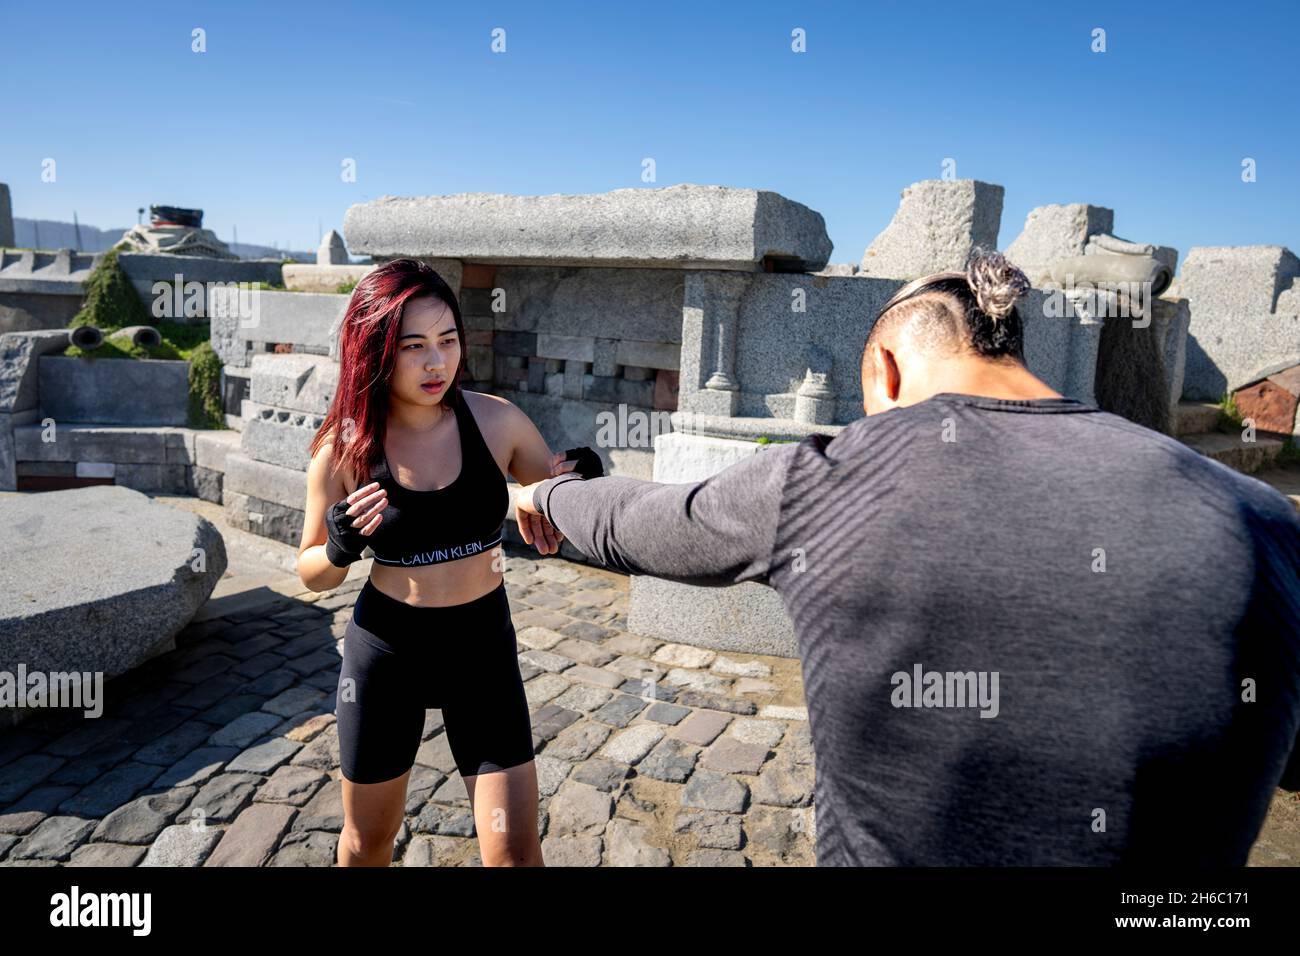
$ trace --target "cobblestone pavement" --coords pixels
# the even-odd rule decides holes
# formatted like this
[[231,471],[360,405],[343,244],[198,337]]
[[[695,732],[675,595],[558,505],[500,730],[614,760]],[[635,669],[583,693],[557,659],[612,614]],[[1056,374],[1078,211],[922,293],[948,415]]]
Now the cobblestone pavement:
[[[104,685],[104,715],[43,714],[0,734],[0,865],[333,865],[343,818],[334,707],[344,631],[361,577],[353,576],[336,591],[315,595],[280,573],[281,594],[262,585],[210,602],[169,652]],[[649,639],[626,631],[628,577],[574,562],[512,548],[505,576],[532,718],[540,794],[539,823],[547,865],[739,866],[813,865],[813,757],[797,660],[711,651]],[[395,847],[395,865],[481,865],[466,791],[450,754],[439,711],[430,709],[408,791],[406,818]]]
[[[334,705],[344,628],[363,573],[324,595],[304,591],[293,575],[278,573],[234,582],[177,638],[177,648],[105,684],[105,713],[96,719],[52,711],[0,732],[0,866],[105,865],[333,865],[342,815]],[[532,717],[540,793],[539,823],[547,865],[735,866],[814,865],[813,760],[798,660],[712,651],[649,639],[626,631],[628,578],[590,566],[512,548],[506,578]],[[480,866],[469,803],[446,742],[439,712],[430,709],[408,791],[406,818],[395,847],[395,866]],[[1278,791],[1249,864],[1300,866],[1300,795]]]

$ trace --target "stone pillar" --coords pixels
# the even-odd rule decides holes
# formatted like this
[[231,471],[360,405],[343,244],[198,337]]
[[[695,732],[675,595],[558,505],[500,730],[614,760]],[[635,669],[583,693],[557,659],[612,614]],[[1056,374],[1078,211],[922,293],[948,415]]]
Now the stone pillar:
[[740,302],[751,281],[751,276],[735,273],[687,273],[684,289],[682,376],[681,382],[683,405],[700,414],[734,416],[739,408],[740,384],[735,375],[735,364]]

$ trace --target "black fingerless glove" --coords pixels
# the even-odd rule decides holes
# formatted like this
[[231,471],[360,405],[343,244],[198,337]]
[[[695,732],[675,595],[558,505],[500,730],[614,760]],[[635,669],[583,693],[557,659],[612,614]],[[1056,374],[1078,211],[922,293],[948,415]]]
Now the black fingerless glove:
[[603,464],[598,454],[588,446],[569,449],[564,453],[564,460],[577,460],[575,472],[585,479],[602,477],[604,475]]
[[338,567],[346,567],[361,558],[361,553],[367,545],[366,538],[361,533],[359,528],[353,526],[351,517],[345,513],[351,504],[344,499],[337,502],[327,511],[325,516],[327,531],[326,553],[330,563]]

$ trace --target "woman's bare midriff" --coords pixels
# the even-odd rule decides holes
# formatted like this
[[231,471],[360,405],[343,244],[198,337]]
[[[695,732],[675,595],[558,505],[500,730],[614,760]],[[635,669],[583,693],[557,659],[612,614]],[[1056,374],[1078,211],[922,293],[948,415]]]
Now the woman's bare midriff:
[[467,603],[489,593],[499,586],[503,578],[502,570],[494,570],[494,562],[501,569],[501,545],[479,554],[433,566],[418,568],[404,568],[373,563],[369,577],[376,588],[388,596],[408,604],[427,607],[441,607]]

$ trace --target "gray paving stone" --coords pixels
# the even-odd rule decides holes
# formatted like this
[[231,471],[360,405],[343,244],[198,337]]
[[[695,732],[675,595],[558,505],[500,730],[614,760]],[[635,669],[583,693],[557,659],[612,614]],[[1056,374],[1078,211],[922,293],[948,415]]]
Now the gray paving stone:
[[213,732],[213,725],[199,720],[193,720],[183,724],[160,737],[152,743],[141,748],[133,754],[133,759],[138,762],[166,767],[172,766],[179,760],[202,745]]
[[46,782],[53,784],[69,784],[83,787],[100,779],[113,768],[123,763],[140,745],[129,743],[108,743],[97,747],[74,760],[66,763],[49,776]]
[[543,589],[539,587],[530,589],[525,593],[521,595],[524,601],[535,607],[550,610],[561,610],[569,606],[571,602],[566,598]]
[[142,846],[130,846],[107,843],[84,844],[74,850],[66,866],[73,867],[133,867],[139,864],[147,852],[147,848]]
[[647,701],[635,696],[622,693],[616,695],[606,704],[599,708],[592,716],[596,719],[617,727],[626,727],[629,722],[647,706]]
[[535,767],[537,775],[540,798],[544,800],[554,795],[574,768],[569,762],[545,755],[540,753],[535,759]]
[[628,678],[652,682],[658,682],[663,676],[666,670],[642,658],[626,656],[620,656],[608,664],[607,668],[623,675]]
[[654,654],[660,643],[648,637],[620,632],[608,639],[604,645],[610,651],[632,658],[649,658]]
[[209,825],[230,823],[252,799],[254,793],[263,780],[254,774],[223,773],[206,782],[178,818],[181,825],[191,825],[193,821],[200,820]]
[[210,735],[209,742],[215,746],[227,746],[246,747],[255,740],[269,732],[282,721],[277,715],[258,711],[254,711],[239,716]]
[[764,745],[770,749],[776,747],[785,735],[785,725],[780,721],[751,718],[743,718],[734,721],[729,730],[728,735],[744,742]]
[[244,772],[269,775],[280,765],[287,761],[302,748],[304,744],[281,737],[274,737],[269,740],[258,744],[243,751],[228,764],[226,770],[232,772]]
[[272,634],[264,632],[260,634],[244,637],[237,642],[232,644],[229,654],[242,661],[258,655],[266,651],[276,649],[283,641]]
[[673,701],[678,699],[679,693],[678,689],[643,678],[644,679],[629,679],[622,684],[618,688],[622,693],[642,699],[647,703],[656,700],[662,700]]
[[245,687],[246,693],[268,698],[275,696],[297,681],[295,674],[286,668],[279,668],[268,672],[248,683]]
[[750,743],[726,735],[703,751],[699,765],[706,769],[722,773],[734,773],[757,774],[770,752],[766,745]]
[[618,655],[586,641],[582,641],[571,637],[567,637],[552,648],[554,652],[578,662],[598,668],[614,660]]
[[813,865],[815,855],[807,810],[781,809],[760,806],[752,808],[743,818],[742,825],[746,839],[751,844],[761,846],[785,862]]
[[768,763],[752,786],[752,796],[756,803],[788,807],[810,806],[814,798],[815,778],[813,767],[795,763],[788,757],[782,754]]
[[264,803],[256,803],[242,811],[225,832],[220,842],[204,862],[204,866],[262,866],[269,861],[297,811],[292,806]]
[[426,709],[424,726],[422,732],[422,739],[427,739],[443,729],[444,725],[443,717],[440,709]]
[[7,856],[8,861],[40,859],[61,861],[68,859],[76,848],[87,840],[95,827],[97,821],[79,816],[49,816],[18,844],[12,848]]
[[734,718],[719,712],[707,710],[697,710],[675,727],[672,733],[674,737],[698,746],[706,746],[716,739]]
[[336,721],[308,742],[290,761],[294,765],[308,766],[319,770],[328,771],[339,765],[339,757],[337,725]]
[[286,641],[277,649],[277,653],[288,659],[295,659],[323,649],[328,649],[327,645],[332,646],[332,641],[327,630],[323,632],[317,627],[313,627],[298,636]]
[[442,805],[430,802],[411,823],[411,830],[416,833],[433,834],[467,837],[474,835],[475,831],[473,815],[468,808]]
[[16,800],[25,793],[43,782],[67,762],[64,758],[41,754],[28,754],[4,766],[0,781],[0,804],[7,804]]
[[689,833],[695,835],[700,848],[739,850],[742,846],[741,816],[708,810],[682,810],[674,819],[674,831],[678,833]]
[[518,642],[532,649],[539,650],[548,650],[566,639],[563,635],[549,627],[537,626],[521,627],[516,620],[516,637]]
[[622,818],[616,818],[610,821],[605,835],[606,857],[609,864],[613,866],[649,866],[658,867],[671,865],[671,857],[667,850],[653,846],[648,842],[649,830],[642,824]]
[[531,649],[519,655],[520,662],[529,662],[544,671],[552,673],[557,673],[573,666],[575,661],[556,653],[535,649]]
[[173,699],[173,703],[198,710],[203,710],[211,707],[230,697],[235,696],[244,690],[247,679],[234,672],[233,667],[231,671],[195,686],[183,685],[185,689]]
[[750,790],[745,784],[731,777],[703,770],[697,770],[691,777],[681,795],[682,806],[733,813],[740,813],[745,810]]
[[300,807],[305,805],[321,786],[329,780],[328,775],[321,771],[305,766],[284,765],[277,768],[264,785],[257,790],[254,798],[254,802],[282,803]]
[[612,727],[592,721],[582,721],[566,728],[546,745],[545,753],[549,756],[574,762],[585,760],[601,746],[612,732]]
[[59,809],[64,813],[89,818],[101,818],[134,797],[156,780],[163,771],[159,766],[130,762],[114,768],[60,804]]
[[726,694],[730,688],[731,682],[729,678],[723,678],[707,672],[682,668],[671,668],[663,678],[663,682],[672,685],[696,691],[718,694]]
[[123,730],[131,722],[125,719],[101,716],[100,718],[84,720],[72,730],[57,738],[42,748],[42,752],[48,755],[67,758],[79,756],[95,746],[110,740]]
[[685,782],[693,772],[699,749],[674,738],[665,738],[659,742],[637,766],[638,773],[661,781],[677,783]]
[[306,656],[291,660],[286,663],[286,668],[300,675],[308,675],[323,670],[338,670],[341,664],[341,658],[333,648],[320,650]]
[[618,688],[626,682],[624,676],[611,671],[578,663],[566,671],[564,677],[568,680],[581,682],[611,689]]
[[524,684],[525,692],[530,708],[538,707],[556,697],[570,686],[569,680],[557,674],[543,674]]
[[600,643],[614,636],[619,632],[615,629],[595,624],[589,621],[572,621],[556,629],[566,636],[576,638],[595,643]]
[[753,715],[758,711],[754,701],[734,699],[717,694],[688,689],[682,691],[675,698],[677,703],[694,708],[715,710],[740,715]]
[[651,724],[638,724],[622,730],[611,738],[599,752],[602,757],[631,765],[638,764],[664,736],[664,731],[661,727]]
[[[308,742],[336,720],[332,710],[332,702],[327,699],[314,707],[288,718],[271,730],[271,735],[285,738],[302,743]],[[330,703],[331,708],[328,712],[321,708]]]
[[445,804],[464,802],[468,801],[468,793],[463,780],[459,773],[453,773],[434,791],[430,798],[434,802]]
[[593,606],[582,604],[576,604],[565,610],[571,617],[601,625],[612,626],[611,623],[616,616],[615,612],[609,608]]
[[202,658],[181,670],[174,672],[170,675],[171,679],[186,683],[197,684],[212,678],[233,667],[238,661],[233,657],[222,654],[213,654]]
[[549,867],[595,867],[600,865],[602,852],[602,839],[598,836],[587,836],[566,835],[555,837],[547,837],[541,844],[542,854],[545,865]]
[[[264,701],[264,696],[257,694],[240,692],[226,697],[197,715],[197,720],[214,725],[210,730],[218,729],[249,713],[256,712]],[[246,681],[240,690],[248,688]]]
[[430,767],[421,766],[417,764],[412,768],[408,781],[405,811],[407,815],[417,814],[420,809],[431,797],[436,790],[446,779],[446,775]]
[[578,684],[571,687],[552,701],[552,705],[569,710],[587,713],[601,706],[613,697],[613,692],[604,688],[587,684]]
[[336,865],[338,836],[327,831],[307,830],[309,831],[292,831],[285,835],[281,842],[280,847],[268,865],[278,867],[328,867]]
[[563,614],[554,611],[538,608],[533,608],[522,613],[513,615],[512,619],[518,635],[521,630],[536,627],[544,628],[558,632],[571,623],[572,619]]
[[737,851],[717,849],[700,849],[690,851],[687,856],[687,865],[695,867],[746,867],[748,863],[743,854]]
[[30,832],[48,816],[55,811],[59,804],[79,790],[76,786],[41,786],[31,790],[0,812],[0,833],[22,835]]
[[231,668],[231,673],[247,680],[256,678],[285,665],[285,658],[278,654],[269,651],[248,658]]
[[579,835],[598,835],[610,820],[613,810],[613,802],[609,793],[574,781],[566,781],[554,795],[548,806],[549,821],[548,826],[548,836]]
[[175,763],[154,781],[155,786],[171,788],[192,785],[201,785],[218,772],[225,764],[239,753],[238,747],[216,747],[208,746],[195,749]]
[[324,784],[300,811],[293,821],[292,830],[324,830],[336,833],[341,832],[344,821],[344,814],[342,800],[342,785],[340,780],[331,780]]
[[572,780],[606,791],[614,791],[631,773],[629,765],[594,757],[574,766],[571,776]]
[[125,804],[108,814],[93,831],[92,840],[121,844],[152,844],[164,828],[173,823],[176,817],[197,793],[198,787],[188,786],[140,797]]
[[647,720],[670,725],[675,725],[691,713],[690,709],[679,705],[662,702],[657,702],[650,706],[645,715]]
[[652,659],[657,663],[665,665],[671,668],[684,668],[695,669],[708,667],[717,656],[716,651],[687,644],[673,643],[667,643],[659,647],[653,655]]
[[222,838],[223,831],[217,827],[205,826],[191,826],[187,824],[170,826],[165,829],[148,849],[140,865],[146,867],[198,867]]
[[533,714],[531,720],[534,735],[544,740],[550,740],[566,727],[575,721],[581,719],[582,714],[577,711],[560,706],[553,701],[537,709]]
[[709,667],[712,672],[727,676],[753,678],[762,678],[771,676],[772,670],[770,666],[760,661],[742,661],[722,656],[718,656]]
[[447,736],[443,733],[423,742],[418,749],[415,758],[415,763],[421,766],[433,768],[445,775],[456,771],[456,765]]

